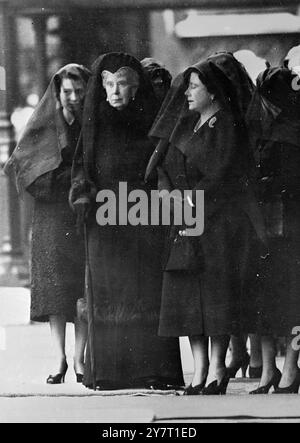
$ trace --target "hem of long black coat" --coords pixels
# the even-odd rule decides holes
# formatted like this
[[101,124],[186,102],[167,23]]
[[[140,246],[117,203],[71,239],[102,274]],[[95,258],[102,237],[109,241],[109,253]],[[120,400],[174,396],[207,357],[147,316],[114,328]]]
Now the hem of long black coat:
[[74,321],[76,317],[76,315],[75,315],[72,317],[66,316],[65,314],[61,313],[51,313],[43,315],[39,316],[31,316],[30,319],[31,322],[41,323],[45,323],[49,322],[49,317],[52,315],[63,316],[66,318],[66,322],[69,323],[74,323]]

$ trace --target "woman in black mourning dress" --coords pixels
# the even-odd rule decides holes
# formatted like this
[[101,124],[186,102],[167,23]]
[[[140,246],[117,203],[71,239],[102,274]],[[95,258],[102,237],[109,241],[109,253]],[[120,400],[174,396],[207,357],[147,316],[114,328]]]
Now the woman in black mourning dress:
[[[298,337],[300,321],[300,169],[300,128],[299,119],[300,105],[299,78],[297,74],[285,67],[273,67],[267,69],[257,77],[257,91],[248,112],[248,119],[256,136],[255,148],[260,196],[266,222],[270,251],[270,258],[267,272],[268,282],[261,309],[263,315],[258,329],[262,337],[263,371],[259,387],[250,394],[267,394],[271,388],[275,387],[275,393],[297,393],[300,385],[300,370],[298,366],[299,350],[299,341]],[[282,336],[286,338],[287,345],[285,361],[282,374],[276,366],[276,349],[274,336]]]
[[[183,384],[178,338],[158,338],[158,329],[162,279],[161,259],[164,231],[160,226],[120,224],[101,226],[96,222],[96,213],[99,206],[94,199],[98,190],[109,190],[114,192],[118,200],[120,182],[126,182],[128,191],[143,190],[149,195],[152,186],[145,185],[143,179],[146,165],[153,150],[152,142],[146,137],[158,108],[150,82],[143,72],[141,64],[133,56],[123,53],[108,53],[99,57],[94,64],[85,103],[81,143],[78,147],[72,182],[71,200],[80,215],[88,205],[87,225],[92,288],[94,294],[96,379],[98,389],[146,388],[164,388]],[[93,383],[88,345],[87,361],[83,383],[90,388]]]

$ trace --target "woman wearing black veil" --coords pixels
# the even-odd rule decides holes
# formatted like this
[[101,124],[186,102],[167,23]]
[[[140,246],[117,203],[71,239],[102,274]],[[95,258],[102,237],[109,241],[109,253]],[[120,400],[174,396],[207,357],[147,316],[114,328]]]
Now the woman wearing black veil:
[[[78,146],[72,181],[71,200],[80,215],[88,205],[87,227],[92,288],[94,298],[96,379],[97,389],[148,388],[164,388],[183,384],[178,338],[158,338],[158,328],[162,278],[161,267],[161,255],[164,231],[159,226],[143,225],[121,225],[118,221],[124,214],[117,212],[117,225],[100,226],[95,219],[99,206],[94,197],[99,190],[111,190],[118,199],[120,182],[126,183],[128,193],[133,190],[143,190],[148,196],[151,189],[150,185],[145,186],[143,179],[146,165],[153,150],[153,146],[147,135],[157,111],[158,106],[150,83],[144,75],[140,62],[130,55],[123,53],[108,53],[98,58],[92,67],[92,77],[89,83],[84,111],[81,142]],[[83,383],[89,388],[93,385],[88,347]]]
[[[255,326],[257,300],[259,284],[258,273],[260,241],[257,232],[263,237],[263,229],[249,179],[253,161],[250,154],[248,137],[245,122],[245,113],[253,92],[253,85],[243,66],[229,53],[218,53],[205,60],[193,65],[177,77],[165,101],[151,133],[160,142],[146,170],[149,177],[156,165],[159,177],[158,184],[162,197],[162,205],[171,190],[192,191],[183,203],[195,208],[197,203],[196,194],[198,190],[204,190],[204,233],[199,236],[189,237],[185,226],[171,226],[169,238],[166,246],[162,303],[159,334],[168,337],[189,336],[194,359],[194,376],[191,384],[185,391],[186,395],[205,394],[225,394],[229,378],[226,373],[225,360],[230,334],[239,334],[243,331],[250,332]],[[209,336],[211,341],[211,357],[208,356],[208,342]]]
[[148,75],[152,85],[156,97],[161,105],[167,93],[170,88],[172,80],[172,77],[170,73],[162,63],[158,60],[151,58],[145,58],[140,61],[146,75]]
[[[266,222],[271,259],[268,271],[268,284],[261,308],[263,313],[258,330],[262,336],[263,371],[259,387],[250,394],[267,394],[273,386],[277,394],[297,393],[300,385],[300,370],[298,365],[299,351],[299,342],[298,337],[300,321],[300,208],[300,127],[299,120],[300,106],[299,77],[296,72],[285,67],[273,67],[265,70],[257,77],[257,89],[248,112],[248,120],[256,136],[254,144],[255,148],[260,196]],[[276,349],[274,336],[282,336],[286,338],[287,347],[285,361],[282,374],[276,366]]]

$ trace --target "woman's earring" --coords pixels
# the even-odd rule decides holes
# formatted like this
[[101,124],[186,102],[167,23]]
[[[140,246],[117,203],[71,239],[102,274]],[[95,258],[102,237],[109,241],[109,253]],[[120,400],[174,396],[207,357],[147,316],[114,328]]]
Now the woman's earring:
[[132,99],[133,102],[135,100],[135,96],[133,94]]
[[214,102],[215,100],[215,96],[213,94],[211,97],[211,101]]
[[107,96],[106,101],[109,101],[108,97]]

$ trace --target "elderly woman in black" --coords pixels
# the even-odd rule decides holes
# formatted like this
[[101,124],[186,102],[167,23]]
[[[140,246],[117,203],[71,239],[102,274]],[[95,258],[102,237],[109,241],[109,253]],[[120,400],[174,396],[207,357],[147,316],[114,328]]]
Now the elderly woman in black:
[[[152,136],[161,139],[147,169],[147,174],[151,174],[151,169],[158,163],[159,185],[163,206],[170,190],[191,191],[181,203],[195,208],[197,191],[204,190],[204,233],[199,236],[187,236],[187,226],[171,226],[165,254],[165,266],[159,334],[167,337],[189,336],[194,360],[194,375],[191,383],[184,392],[188,395],[203,394],[225,394],[229,379],[226,372],[225,361],[230,335],[240,333],[243,329],[248,330],[255,315],[250,308],[256,302],[258,256],[254,248],[260,244],[253,225],[259,226],[259,218],[251,192],[247,176],[250,166],[250,158],[247,135],[244,119],[246,109],[252,95],[252,83],[242,65],[229,53],[218,53],[190,67],[175,80],[176,87],[172,87],[158,118],[151,132]],[[209,336],[211,340],[211,355],[209,360],[208,349]]]
[[[85,102],[82,135],[74,165],[73,183],[70,198],[80,215],[88,205],[87,227],[92,288],[94,300],[95,333],[94,342],[95,368],[91,367],[90,345],[88,349],[83,383],[88,387],[92,387],[95,376],[97,389],[148,388],[163,388],[183,384],[178,338],[166,339],[157,336],[161,295],[162,275],[160,263],[164,230],[159,226],[151,226],[148,220],[136,224],[126,221],[133,204],[128,201],[128,210],[123,206],[130,191],[142,191],[146,197],[150,194],[151,186],[145,186],[143,179],[146,166],[154,146],[147,136],[158,107],[151,84],[143,72],[140,62],[130,55],[123,53],[107,53],[95,60]],[[114,222],[110,223],[100,220],[101,205],[95,200],[95,194],[103,189],[116,198],[117,205],[109,210]]]
[[[259,387],[250,394],[266,394],[274,386],[276,393],[297,393],[300,385],[300,371],[297,363],[299,356],[299,342],[298,337],[300,321],[300,194],[300,125],[299,121],[300,103],[300,82],[297,74],[287,68],[276,67],[267,69],[258,76],[256,93],[249,109],[248,118],[256,136],[256,156],[260,195],[266,221],[270,250],[270,258],[267,271],[268,281],[267,290],[261,308],[263,315],[260,324],[260,332],[262,336],[263,371]],[[286,336],[287,347],[282,376],[275,364],[276,348],[273,336]]]
[[73,158],[80,131],[82,111],[86,87],[90,74],[89,70],[79,64],[68,64],[59,70],[52,78],[46,92],[37,106],[5,168],[6,172],[15,174],[18,190],[22,193],[26,191],[34,197],[34,210],[32,230],[31,275],[31,321],[50,321],[55,357],[55,361],[52,373],[47,379],[48,384],[57,384],[63,382],[68,367],[65,350],[65,336],[66,322],[75,322],[75,345],[74,368],[79,383],[82,379],[86,338],[86,325],[77,318],[76,305],[77,299],[81,298],[84,290],[84,246],[82,236],[76,232],[76,218],[69,207],[68,198],[71,181],[71,170]]

